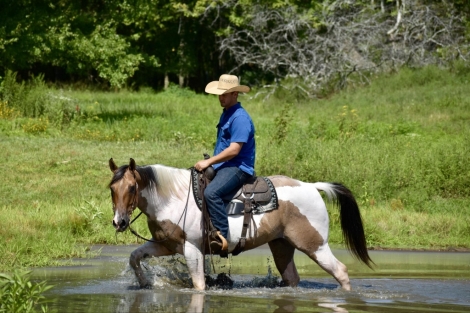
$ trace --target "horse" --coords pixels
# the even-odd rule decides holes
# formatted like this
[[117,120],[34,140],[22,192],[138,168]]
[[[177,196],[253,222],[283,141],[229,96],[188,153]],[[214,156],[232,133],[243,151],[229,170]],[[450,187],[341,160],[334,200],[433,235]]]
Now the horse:
[[[362,220],[356,200],[350,190],[342,184],[321,182],[310,183],[279,175],[269,176],[276,190],[278,199],[278,208],[261,214],[253,215],[253,226],[246,237],[245,250],[253,249],[267,243],[273,256],[274,262],[281,276],[281,285],[294,287],[298,285],[300,278],[294,262],[294,253],[296,249],[304,253],[324,270],[335,278],[344,290],[351,290],[347,267],[334,256],[328,244],[329,226],[329,216],[320,191],[324,192],[330,201],[335,201],[340,212],[340,222],[346,246],[357,259],[371,268],[373,263],[368,254]],[[153,285],[145,276],[140,263],[143,258],[165,256],[180,254],[184,256],[194,289],[203,291],[206,287],[204,267],[204,258],[208,252],[203,246],[203,216],[192,194],[190,169],[180,169],[159,164],[140,166],[131,158],[129,164],[118,167],[111,158],[108,163],[113,175],[109,184],[114,214],[112,223],[118,233],[130,228],[132,212],[137,208],[147,217],[147,222],[152,238],[131,253],[129,261],[141,288],[148,288]],[[233,251],[240,239],[244,217],[229,215],[228,253]]]

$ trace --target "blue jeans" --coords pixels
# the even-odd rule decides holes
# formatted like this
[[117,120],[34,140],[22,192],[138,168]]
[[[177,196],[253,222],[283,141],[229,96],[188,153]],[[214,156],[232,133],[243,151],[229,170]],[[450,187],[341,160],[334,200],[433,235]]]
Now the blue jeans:
[[236,167],[225,167],[218,170],[216,175],[212,182],[207,186],[204,192],[205,199],[210,216],[214,227],[221,232],[221,233],[226,239],[228,236],[228,231],[229,227],[228,222],[228,216],[226,212],[226,205],[222,199],[235,193],[245,182],[245,181],[252,176]]

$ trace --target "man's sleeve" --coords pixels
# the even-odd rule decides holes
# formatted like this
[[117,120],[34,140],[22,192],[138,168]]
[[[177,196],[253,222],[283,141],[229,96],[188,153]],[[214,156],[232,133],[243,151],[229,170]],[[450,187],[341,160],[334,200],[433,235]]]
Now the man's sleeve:
[[231,124],[231,132],[232,130],[231,142],[238,142],[247,143],[251,132],[251,124],[250,119],[245,116],[242,115],[235,117]]

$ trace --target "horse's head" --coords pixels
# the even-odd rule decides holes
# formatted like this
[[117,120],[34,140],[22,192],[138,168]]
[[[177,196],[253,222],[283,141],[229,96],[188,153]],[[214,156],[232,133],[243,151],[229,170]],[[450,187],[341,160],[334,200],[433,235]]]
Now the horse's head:
[[138,199],[138,189],[137,178],[139,175],[136,169],[136,165],[134,159],[130,159],[129,165],[117,167],[112,158],[109,161],[109,167],[114,174],[109,186],[111,191],[111,195],[113,206],[114,217],[112,222],[117,231],[121,232],[126,230],[130,223],[130,217],[137,205]]

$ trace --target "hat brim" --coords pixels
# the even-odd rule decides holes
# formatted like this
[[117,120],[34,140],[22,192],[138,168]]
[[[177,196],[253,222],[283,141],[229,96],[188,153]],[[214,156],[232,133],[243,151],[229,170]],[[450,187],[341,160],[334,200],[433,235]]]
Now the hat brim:
[[227,89],[219,89],[218,86],[219,82],[217,81],[213,81],[208,84],[205,89],[205,92],[210,94],[221,95],[223,94],[237,91],[246,93],[250,91],[250,87],[243,85],[236,86],[226,90]]

